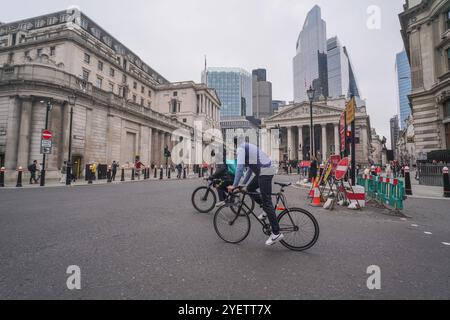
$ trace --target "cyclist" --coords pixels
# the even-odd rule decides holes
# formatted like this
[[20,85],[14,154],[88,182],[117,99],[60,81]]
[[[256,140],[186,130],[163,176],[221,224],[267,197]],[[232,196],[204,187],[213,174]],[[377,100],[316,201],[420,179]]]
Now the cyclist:
[[226,162],[222,164],[218,164],[216,170],[213,175],[208,178],[209,181],[218,180],[222,180],[221,185],[217,186],[217,190],[219,198],[219,203],[215,206],[220,207],[225,205],[225,201],[226,197],[227,187],[233,185],[236,169],[236,160],[226,160]]
[[[254,173],[255,176],[251,182],[247,185],[247,190],[250,194],[251,198],[257,203],[262,206],[264,212],[266,212],[259,217],[262,220],[268,217],[272,228],[272,233],[270,237],[266,242],[267,247],[273,245],[282,240],[285,236],[280,231],[279,223],[278,223],[272,199],[272,183],[275,172],[270,157],[256,146],[249,143],[244,143],[238,148],[237,155],[237,165],[234,183],[233,185],[228,187],[228,191],[231,192],[239,186],[245,168],[248,168],[243,184],[246,185]],[[259,188],[260,190],[260,194],[252,194]]]

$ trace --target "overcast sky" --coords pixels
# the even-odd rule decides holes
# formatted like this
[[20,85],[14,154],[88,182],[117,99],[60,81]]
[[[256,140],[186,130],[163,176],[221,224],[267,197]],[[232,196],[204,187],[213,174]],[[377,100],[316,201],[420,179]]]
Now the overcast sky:
[[[204,65],[204,55],[208,57],[208,67],[241,67],[249,71],[261,67],[268,70],[268,80],[273,83],[273,99],[293,101],[293,83],[292,60],[295,55],[296,41],[308,11],[317,3],[322,9],[322,15],[327,24],[327,37],[337,35],[348,49],[363,97],[367,99],[367,104],[373,127],[389,139],[389,119],[398,112],[397,89],[395,67],[395,54],[403,49],[398,15],[402,10],[403,0],[193,0],[131,0],[125,1],[107,0],[70,0],[10,1],[2,0],[0,22],[10,22],[64,9],[71,5],[78,5],[81,10],[138,55],[147,63],[170,81],[194,80],[199,83]],[[367,13],[368,8],[374,5],[381,9],[380,29],[369,29],[366,23],[372,16]]]

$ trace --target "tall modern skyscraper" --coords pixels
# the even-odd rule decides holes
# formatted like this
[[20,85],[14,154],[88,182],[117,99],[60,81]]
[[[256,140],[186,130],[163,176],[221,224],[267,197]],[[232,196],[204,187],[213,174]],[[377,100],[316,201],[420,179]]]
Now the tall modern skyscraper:
[[258,69],[252,71],[253,79],[253,86],[252,90],[253,94],[253,116],[258,119],[264,119],[269,117],[273,115],[272,104],[272,83],[267,81],[267,73],[265,69]]
[[400,127],[402,131],[405,127],[406,119],[411,115],[411,110],[409,101],[408,97],[411,93],[412,88],[411,77],[411,71],[409,61],[405,50],[404,50],[396,55],[396,68],[398,83],[399,106],[400,112]]
[[391,148],[394,152],[394,154],[395,156],[397,143],[400,135],[399,121],[399,117],[400,116],[396,115],[394,117],[390,119],[390,123],[391,139]]
[[321,8],[316,5],[308,14],[302,30],[299,35],[296,47],[297,53],[293,60],[294,86],[294,102],[300,102],[308,100],[306,91],[311,84],[316,90],[316,99],[328,96],[327,52],[326,23],[321,17]]
[[252,75],[243,69],[239,68],[206,68],[207,77],[205,74],[205,70],[202,74],[202,81],[207,83],[208,87],[215,89],[222,103],[221,118],[232,117],[249,116],[253,116],[252,107]]

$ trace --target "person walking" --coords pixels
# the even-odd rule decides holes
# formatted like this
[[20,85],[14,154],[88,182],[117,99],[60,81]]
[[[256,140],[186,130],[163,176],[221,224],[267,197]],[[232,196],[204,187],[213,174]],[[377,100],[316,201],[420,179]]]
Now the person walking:
[[67,161],[64,161],[64,162],[61,169],[60,173],[61,173],[60,183],[66,183],[67,173]]
[[113,161],[111,168],[112,169],[112,173],[111,180],[114,181],[115,181],[118,167],[119,167],[119,164],[115,161]]
[[34,160],[33,163],[28,166],[28,169],[30,173],[30,178],[29,183],[30,185],[33,184],[34,181],[35,185],[38,181],[36,177],[37,167],[37,160]]

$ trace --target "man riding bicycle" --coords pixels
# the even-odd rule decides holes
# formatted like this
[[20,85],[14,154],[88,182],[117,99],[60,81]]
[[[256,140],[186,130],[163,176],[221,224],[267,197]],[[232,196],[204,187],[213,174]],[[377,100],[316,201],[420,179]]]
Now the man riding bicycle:
[[215,207],[220,207],[225,205],[225,201],[226,197],[227,187],[233,185],[235,177],[236,167],[236,161],[232,160],[226,160],[226,163],[218,164],[216,170],[213,175],[208,178],[209,181],[220,180],[224,181],[220,185],[216,187],[219,199],[219,203]]
[[[268,217],[272,228],[272,234],[266,242],[266,245],[271,246],[284,239],[284,235],[280,233],[280,229],[272,200],[272,183],[275,173],[275,169],[272,165],[271,158],[256,146],[249,143],[244,143],[238,148],[237,155],[237,165],[235,177],[233,185],[227,188],[230,193],[239,186],[245,168],[248,168],[243,184],[247,186],[247,190],[250,194],[251,198],[262,207],[265,214],[261,215],[260,218],[262,220]],[[247,184],[251,177],[253,173],[255,176],[251,182],[247,185]],[[259,188],[261,193],[256,195],[255,191]]]

